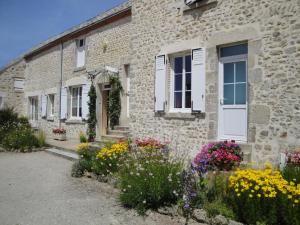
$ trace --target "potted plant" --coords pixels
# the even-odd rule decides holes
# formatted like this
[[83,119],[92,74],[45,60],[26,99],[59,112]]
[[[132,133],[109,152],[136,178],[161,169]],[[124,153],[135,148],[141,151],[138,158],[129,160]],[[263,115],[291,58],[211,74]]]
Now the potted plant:
[[55,128],[51,131],[53,131],[55,141],[56,140],[65,141],[66,139],[66,130],[63,128]]

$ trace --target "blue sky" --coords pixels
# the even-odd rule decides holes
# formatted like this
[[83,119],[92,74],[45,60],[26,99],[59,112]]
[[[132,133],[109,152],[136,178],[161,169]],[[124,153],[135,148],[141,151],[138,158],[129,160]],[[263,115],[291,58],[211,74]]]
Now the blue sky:
[[81,23],[113,7],[125,2],[125,0],[0,0],[0,67],[1,67],[36,45],[45,40],[62,32],[71,27]]

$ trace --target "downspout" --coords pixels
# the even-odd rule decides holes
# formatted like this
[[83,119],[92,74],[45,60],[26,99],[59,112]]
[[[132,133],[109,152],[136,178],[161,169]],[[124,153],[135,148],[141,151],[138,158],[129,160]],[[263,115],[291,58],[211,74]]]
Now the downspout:
[[61,128],[61,110],[62,94],[62,86],[63,70],[63,42],[61,42],[60,49],[60,56],[61,54],[60,61],[60,82],[59,91],[60,95],[59,102],[59,116],[58,114],[59,122],[59,128]]

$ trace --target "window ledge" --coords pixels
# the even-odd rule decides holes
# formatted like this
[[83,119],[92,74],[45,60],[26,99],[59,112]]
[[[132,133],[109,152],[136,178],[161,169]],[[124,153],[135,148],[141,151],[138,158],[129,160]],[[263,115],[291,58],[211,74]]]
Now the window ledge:
[[74,72],[78,72],[86,70],[86,67],[84,66],[82,67],[78,67],[74,69]]
[[65,123],[68,124],[85,124],[85,122],[81,119],[68,119],[70,120],[66,120]]
[[47,121],[52,122],[54,121],[54,118],[53,117],[49,117],[48,119],[47,117]]
[[217,0],[202,0],[204,1],[197,2],[190,6],[184,5],[182,9],[183,11],[184,12],[185,12],[196,9],[205,7],[210,5],[218,3],[217,2]]
[[189,120],[193,120],[197,117],[196,116],[191,114],[192,113],[183,113],[177,112],[179,113],[166,113],[164,116],[165,119],[176,119]]
[[174,112],[169,112],[167,113],[155,113],[155,116],[158,117],[162,117],[169,120],[171,119],[184,120],[195,120],[197,118],[204,119],[205,117],[205,113],[190,113]]

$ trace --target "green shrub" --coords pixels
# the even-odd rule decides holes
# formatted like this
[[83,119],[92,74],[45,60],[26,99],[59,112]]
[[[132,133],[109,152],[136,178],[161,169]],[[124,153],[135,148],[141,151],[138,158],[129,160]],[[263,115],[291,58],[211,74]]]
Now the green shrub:
[[233,219],[235,218],[235,215],[233,211],[225,202],[220,199],[218,199],[210,202],[208,201],[207,200],[203,206],[203,210],[204,208],[207,212],[209,217],[213,217],[217,215],[222,215],[226,217],[226,218]]
[[126,143],[119,143],[115,144],[106,144],[106,147],[103,147],[98,153],[95,160],[93,162],[93,172],[94,172],[98,175],[104,176],[111,175],[119,171],[120,168],[127,155],[128,151],[128,144]]
[[71,176],[74,177],[82,177],[84,173],[85,169],[81,162],[81,160],[77,161],[72,165]]
[[38,130],[37,137],[39,145],[39,147],[42,147],[46,145],[46,136],[45,132],[40,130],[39,132]]
[[30,150],[35,147],[39,147],[39,142],[38,138],[34,135],[32,130],[33,129],[24,127],[20,127],[8,133],[4,138],[2,142],[3,147],[7,150],[19,150],[22,152],[27,151],[25,150]]
[[300,165],[294,164],[287,164],[284,169],[282,173],[283,177],[287,180],[290,181],[292,181],[300,183]]
[[289,182],[283,178],[279,171],[273,170],[270,164],[267,164],[263,170],[249,169],[237,170],[229,179],[229,184],[230,190],[229,194],[230,204],[236,214],[236,217],[242,222],[248,224],[264,223],[270,225],[275,225],[279,224],[283,225],[294,224],[300,224],[299,184],[293,182]]
[[23,117],[18,117],[18,115],[16,112],[15,113],[13,108],[5,108],[0,110],[0,144],[1,144],[6,136],[12,131],[18,128],[22,127],[26,128],[30,128],[30,126],[27,118]]
[[182,195],[182,181],[181,177],[182,169],[182,163],[180,162],[173,161],[158,155],[155,156],[151,153],[144,152],[137,158],[129,158],[120,172],[120,186],[121,190],[120,197],[122,204],[128,207],[135,208],[142,215],[148,208],[156,209],[162,206],[176,203]]
[[210,172],[205,175],[205,177],[201,177],[200,182],[199,180],[197,199],[195,202],[196,206],[197,207],[205,209],[208,213],[209,217],[212,217],[220,214],[228,218],[233,219],[236,217],[232,209],[228,203],[228,178],[230,174],[227,172]]
[[87,143],[88,141],[87,137],[86,136],[83,132],[80,132],[79,136],[80,142],[81,143]]

